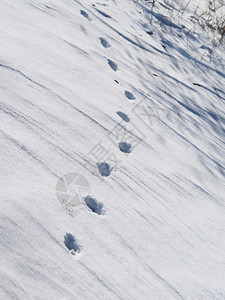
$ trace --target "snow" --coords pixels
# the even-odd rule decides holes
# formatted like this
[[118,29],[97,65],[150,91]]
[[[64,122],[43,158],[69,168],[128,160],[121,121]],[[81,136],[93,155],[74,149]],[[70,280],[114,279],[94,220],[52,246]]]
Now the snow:
[[[145,1],[117,0],[93,1],[64,0],[54,1],[28,0],[12,1],[2,0],[0,6],[1,10],[0,85],[1,90],[0,113],[1,158],[0,165],[1,214],[0,223],[1,234],[0,251],[0,299],[56,299],[63,300],[86,299],[225,299],[224,275],[225,265],[225,206],[224,202],[225,188],[225,75],[224,44],[215,44],[203,29],[190,20],[196,5],[192,1],[185,10],[187,1],[173,1],[174,10],[169,10],[170,4],[165,1],[156,1],[154,7]],[[78,206],[77,196],[83,192]]]

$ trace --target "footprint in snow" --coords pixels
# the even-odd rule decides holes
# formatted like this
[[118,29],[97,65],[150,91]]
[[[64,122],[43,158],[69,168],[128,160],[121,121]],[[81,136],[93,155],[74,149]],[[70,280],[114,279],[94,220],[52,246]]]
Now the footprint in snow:
[[112,167],[111,169],[110,165],[104,162],[100,163],[97,163],[97,165],[99,172],[103,177],[107,177],[111,175]]
[[93,20],[89,17],[88,13],[84,12],[86,11],[80,10],[81,15],[83,16],[90,21],[91,21]]
[[104,48],[110,48],[111,46],[109,42],[104,38],[100,37],[99,39],[101,43]]
[[66,233],[64,237],[64,243],[65,245],[72,255],[74,255],[80,252],[80,247],[78,243],[72,234],[68,233]]
[[89,209],[94,213],[98,214],[99,215],[105,214],[104,213],[104,208],[103,204],[99,202],[95,199],[89,196],[87,196],[84,200]]
[[118,69],[118,65],[113,61],[109,59],[108,58],[108,63],[111,68],[116,72]]
[[125,90],[125,94],[128,100],[135,100],[136,99],[134,95],[130,92]]
[[117,113],[123,120],[124,121],[128,123],[130,120],[130,118],[128,117],[129,116],[124,113],[120,111],[117,112]]
[[119,148],[121,151],[122,152],[127,153],[131,153],[132,148],[131,144],[130,144],[126,142],[120,142],[119,144]]

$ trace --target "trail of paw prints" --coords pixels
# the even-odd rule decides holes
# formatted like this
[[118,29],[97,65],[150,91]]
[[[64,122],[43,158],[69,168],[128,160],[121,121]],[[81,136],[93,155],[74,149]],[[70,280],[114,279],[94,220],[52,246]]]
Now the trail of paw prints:
[[[107,59],[108,64],[112,70],[116,72],[118,69],[118,64],[112,60],[111,59]],[[111,47],[110,43],[105,39],[105,38],[101,37],[99,39],[101,43],[101,44],[105,49],[106,47],[106,49]]]
[[[97,163],[98,170],[102,177],[109,177],[111,174],[112,169],[109,164],[108,164],[105,162],[100,162],[102,163]],[[120,151],[127,154],[131,153],[132,149],[132,145],[126,142],[123,141],[118,144],[118,146]],[[118,64],[114,61],[110,59],[107,59],[108,64],[110,67],[114,72],[118,71]],[[123,121],[127,123],[130,122],[130,119],[127,114],[124,113],[120,111],[117,112],[117,113]],[[126,97],[129,101],[133,101],[137,99],[136,98],[132,92],[125,90],[124,92]],[[101,37],[99,39],[101,43],[101,45],[105,48],[110,48],[111,46],[105,38]],[[113,80],[118,84],[120,83],[116,80]]]
[[[78,259],[81,253],[81,249],[82,249],[76,238],[70,233],[66,233],[64,237],[64,244],[67,249],[68,249],[70,254],[74,256],[75,256],[76,259]],[[85,205],[86,205],[91,212],[98,215],[104,215],[105,213],[104,205],[100,202],[99,202],[94,198],[90,196],[86,196],[84,200]]]

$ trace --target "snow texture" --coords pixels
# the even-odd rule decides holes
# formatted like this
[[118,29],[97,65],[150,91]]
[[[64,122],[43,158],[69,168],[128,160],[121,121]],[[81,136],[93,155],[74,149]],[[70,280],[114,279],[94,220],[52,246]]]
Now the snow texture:
[[[98,1],[82,0],[25,0],[15,1],[1,0],[0,7],[1,42],[0,51],[0,87],[1,91],[0,108],[0,189],[1,193],[0,226],[1,233],[0,250],[0,299],[38,300],[117,299],[139,300],[144,299],[225,299],[225,107],[225,57],[224,44],[215,46],[205,31],[191,20],[191,12],[195,10],[197,4],[193,0],[185,10],[187,1],[155,1],[154,7],[150,1],[112,0]],[[75,185],[66,174],[81,174]],[[66,184],[57,184],[61,178],[67,178]],[[68,202],[75,194],[76,202]]]

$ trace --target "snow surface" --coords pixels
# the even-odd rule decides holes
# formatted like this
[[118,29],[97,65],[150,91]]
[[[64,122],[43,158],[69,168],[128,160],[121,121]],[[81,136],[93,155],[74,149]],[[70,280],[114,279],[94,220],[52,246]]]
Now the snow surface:
[[[1,90],[0,115],[1,157],[0,166],[1,214],[0,225],[1,231],[0,254],[1,271],[0,276],[0,299],[55,299],[59,300],[96,299],[225,299],[225,138],[225,57],[224,44],[215,47],[205,32],[189,19],[195,7],[192,3],[186,10],[184,1],[172,1],[173,10],[167,1],[156,1],[155,6],[150,3],[113,0],[84,1],[72,0],[18,0],[14,1],[0,0],[0,86]],[[78,178],[89,192],[86,198],[73,198],[77,206],[67,207],[55,190],[63,188],[63,179],[72,180],[74,173],[83,176]],[[103,150],[103,157],[97,157],[96,149]],[[76,186],[69,192],[76,194]]]

